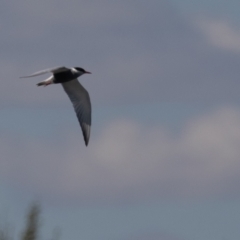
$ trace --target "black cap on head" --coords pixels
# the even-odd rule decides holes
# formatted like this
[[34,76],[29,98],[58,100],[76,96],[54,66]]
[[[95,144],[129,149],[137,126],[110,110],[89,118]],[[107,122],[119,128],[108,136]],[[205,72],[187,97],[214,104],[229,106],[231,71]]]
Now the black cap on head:
[[74,67],[76,70],[84,72],[86,71],[82,68],[78,67]]
[[84,73],[90,74],[92,72],[89,72],[80,67],[74,67],[75,69]]

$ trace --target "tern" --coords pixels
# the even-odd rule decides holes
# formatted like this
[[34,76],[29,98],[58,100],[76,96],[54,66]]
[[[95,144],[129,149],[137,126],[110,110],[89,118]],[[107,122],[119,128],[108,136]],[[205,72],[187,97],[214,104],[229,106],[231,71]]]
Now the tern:
[[63,66],[61,67],[51,68],[36,72],[30,75],[21,77],[19,78],[26,78],[38,76],[47,73],[53,73],[50,77],[43,81],[38,83],[37,86],[46,86],[52,84],[56,84],[61,83],[65,91],[73,105],[76,114],[81,127],[86,147],[89,141],[90,136],[91,120],[91,104],[89,94],[85,88],[81,85],[77,78],[84,74],[89,74],[92,72],[89,72],[80,67],[76,67],[68,68]]

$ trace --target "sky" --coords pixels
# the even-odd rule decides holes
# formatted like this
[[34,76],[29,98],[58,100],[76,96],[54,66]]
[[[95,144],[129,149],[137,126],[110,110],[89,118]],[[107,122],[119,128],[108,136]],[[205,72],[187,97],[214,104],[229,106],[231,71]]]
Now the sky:
[[[233,0],[214,0],[210,1],[182,0],[117,1],[103,0],[84,1],[70,0],[31,1],[21,0],[14,2],[3,0],[0,11],[1,49],[0,64],[1,68],[0,77],[0,154],[0,226],[9,223],[17,240],[24,223],[24,218],[30,204],[34,201],[41,203],[42,239],[49,238],[54,231],[60,232],[60,239],[109,240],[216,240],[223,239],[239,240],[240,204],[239,184],[240,180],[240,103],[239,99],[240,85],[240,18],[238,12],[240,2]],[[92,126],[89,147],[85,147],[81,131],[70,102],[60,85],[54,85],[44,88],[35,86],[44,76],[28,79],[18,78],[54,66],[81,67],[93,73],[79,79],[90,95],[92,104]]]

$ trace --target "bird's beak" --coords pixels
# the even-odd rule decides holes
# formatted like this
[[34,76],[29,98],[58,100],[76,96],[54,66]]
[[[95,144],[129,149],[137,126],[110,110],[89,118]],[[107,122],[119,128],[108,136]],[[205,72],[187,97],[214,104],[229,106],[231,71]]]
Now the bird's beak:
[[86,74],[91,74],[91,72],[87,71],[83,72]]

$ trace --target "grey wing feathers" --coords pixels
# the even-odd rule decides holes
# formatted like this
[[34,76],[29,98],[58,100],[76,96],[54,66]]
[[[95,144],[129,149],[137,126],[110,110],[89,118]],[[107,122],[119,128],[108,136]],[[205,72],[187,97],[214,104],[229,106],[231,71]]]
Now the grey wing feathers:
[[64,83],[61,83],[65,91],[69,97],[73,105],[75,111],[82,130],[83,135],[86,146],[88,145],[89,140],[90,136],[91,120],[91,104],[89,95],[86,89],[81,85],[77,79]]
[[33,77],[47,73],[52,72],[52,73],[56,73],[61,72],[68,71],[69,69],[65,67],[54,67],[56,68],[51,68],[39,71],[27,76],[19,77],[22,78],[26,78]]

